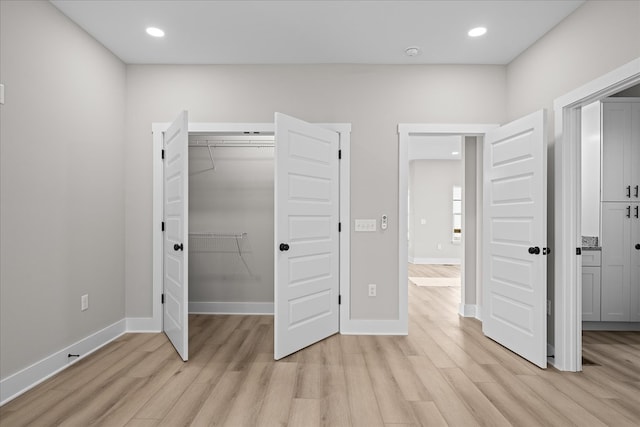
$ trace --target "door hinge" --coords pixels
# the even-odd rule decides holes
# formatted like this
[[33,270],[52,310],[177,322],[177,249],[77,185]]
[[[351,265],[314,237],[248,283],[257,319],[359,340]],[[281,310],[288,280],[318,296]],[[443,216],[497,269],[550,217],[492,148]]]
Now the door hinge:
[[164,161],[165,157],[165,151],[163,148],[161,151],[161,157]]
[[165,293],[161,294],[161,304],[164,304],[165,302],[165,296],[164,294]]
[[161,231],[163,231],[164,233],[165,229],[165,223],[163,220],[161,223]]
[[338,298],[338,304],[341,305],[341,295],[339,295]]
[[342,150],[340,150],[342,149],[338,150],[338,159],[341,159],[342,157]]
[[338,231],[341,232],[341,222],[339,222],[338,227]]
[[581,255],[582,251],[581,248],[577,247],[579,248],[576,248],[576,255]]

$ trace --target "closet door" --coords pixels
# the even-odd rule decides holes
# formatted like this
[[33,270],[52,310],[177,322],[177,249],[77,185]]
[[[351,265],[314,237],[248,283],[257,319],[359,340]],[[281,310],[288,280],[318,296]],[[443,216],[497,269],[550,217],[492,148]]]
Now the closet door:
[[275,319],[274,356],[276,361],[339,331],[339,166],[338,161],[339,137],[337,133],[276,112],[275,121],[275,247],[274,314]]
[[163,252],[164,271],[163,276],[163,330],[177,351],[185,362],[188,358],[188,228],[188,112],[183,111],[164,134],[164,193],[163,202],[165,226]]

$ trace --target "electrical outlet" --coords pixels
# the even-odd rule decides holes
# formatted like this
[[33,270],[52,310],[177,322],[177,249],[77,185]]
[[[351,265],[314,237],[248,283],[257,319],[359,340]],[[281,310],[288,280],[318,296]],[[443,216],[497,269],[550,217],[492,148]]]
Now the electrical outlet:
[[376,297],[377,293],[377,285],[375,284],[369,284],[368,287],[368,296],[371,297]]
[[89,303],[89,298],[88,294],[85,294],[81,296],[81,311],[85,311],[88,309]]
[[551,300],[547,300],[547,315],[551,315]]

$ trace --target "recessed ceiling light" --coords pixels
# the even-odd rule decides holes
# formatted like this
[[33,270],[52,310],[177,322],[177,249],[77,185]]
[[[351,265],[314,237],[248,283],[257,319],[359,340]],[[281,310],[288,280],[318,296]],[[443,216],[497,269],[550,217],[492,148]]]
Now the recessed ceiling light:
[[150,27],[146,28],[147,35],[148,34],[154,37],[164,37],[165,33],[164,31],[158,28],[154,27]]
[[458,151],[454,151],[450,154],[454,155],[454,156],[459,154],[459,152]]
[[412,47],[407,47],[405,50],[405,54],[410,57],[412,57],[417,56],[420,52],[420,48],[416,46],[410,46]]
[[468,35],[471,37],[478,37],[484,35],[487,31],[488,30],[484,27],[477,27],[468,31]]

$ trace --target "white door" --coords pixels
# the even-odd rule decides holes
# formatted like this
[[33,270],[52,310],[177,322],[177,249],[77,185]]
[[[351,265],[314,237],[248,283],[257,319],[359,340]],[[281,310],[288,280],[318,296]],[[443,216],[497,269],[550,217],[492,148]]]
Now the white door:
[[339,166],[338,161],[339,137],[337,133],[276,112],[275,122],[275,250],[274,313],[275,317],[274,356],[277,360],[338,332],[339,328]]
[[546,368],[546,297],[547,293],[546,270],[546,153],[545,114],[542,110],[486,133],[484,147],[483,306],[483,332],[487,336],[540,367]]
[[188,116],[187,111],[183,111],[164,134],[164,196],[163,201],[165,228],[164,236],[163,255],[164,270],[163,277],[163,329],[183,360],[188,360],[188,248]]

